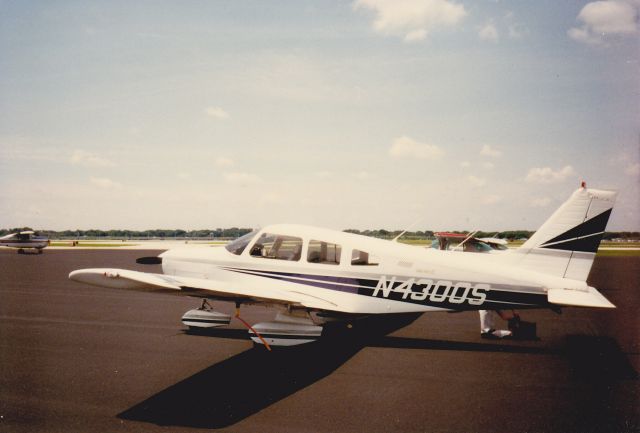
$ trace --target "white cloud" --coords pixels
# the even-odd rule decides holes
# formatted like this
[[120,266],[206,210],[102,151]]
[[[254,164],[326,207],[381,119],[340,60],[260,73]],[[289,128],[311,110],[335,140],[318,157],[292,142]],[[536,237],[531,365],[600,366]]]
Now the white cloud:
[[580,12],[576,20],[582,21],[582,26],[569,29],[567,33],[569,37],[579,42],[595,45],[600,45],[605,43],[604,38],[609,35],[630,35],[637,32],[637,18],[638,14],[637,7],[630,3],[625,1],[609,0],[592,2],[585,5]]
[[488,195],[483,197],[482,202],[483,204],[490,205],[495,204],[501,201],[502,201],[502,197],[494,194],[495,195]]
[[459,23],[467,14],[464,6],[447,0],[356,0],[353,5],[353,9],[371,9],[375,14],[373,25],[374,30],[383,34],[403,37],[405,42],[412,42],[425,39],[428,33],[442,27],[452,27]]
[[421,30],[415,30],[410,32],[406,34],[403,40],[406,42],[412,42],[419,41],[425,39],[427,35],[427,31],[423,29],[419,29]]
[[598,45],[603,44],[602,39],[598,36],[591,33],[585,28],[570,28],[567,33],[570,38],[576,41],[592,45]]
[[440,157],[444,154],[443,150],[437,146],[419,142],[407,136],[403,136],[394,140],[389,150],[389,154],[394,157],[400,158],[403,157],[412,157],[422,159],[436,159]]
[[640,174],[640,163],[632,163],[634,164],[630,164],[625,168],[625,172],[627,175],[634,176],[639,176]]
[[540,167],[542,168],[535,167],[530,169],[525,179],[526,182],[535,183],[555,183],[560,182],[575,174],[573,167],[568,165],[556,171],[555,171],[549,167]]
[[244,185],[242,186],[260,183],[263,181],[258,175],[242,172],[231,172],[229,173],[225,173],[224,177],[227,183],[233,184]]
[[209,107],[205,109],[205,113],[209,116],[219,120],[226,120],[230,118],[229,114],[226,111],[219,107]]
[[538,208],[542,208],[546,207],[550,204],[551,200],[549,197],[539,197],[531,199],[531,200],[529,204],[530,207]]
[[496,28],[493,23],[489,23],[479,29],[478,35],[480,39],[493,42],[497,42],[499,38],[498,32]]
[[471,163],[468,161],[462,161],[460,164],[461,167],[463,168],[467,168],[471,166]]
[[236,164],[235,163],[232,159],[225,157],[217,157],[215,161],[215,165],[218,167],[225,168],[232,167]]
[[80,165],[88,167],[111,167],[116,165],[113,162],[107,159],[100,157],[88,152],[81,150],[75,150],[70,158],[70,162],[74,165]]
[[108,178],[101,178],[91,177],[90,182],[94,185],[104,189],[115,189],[120,188],[123,186],[121,184],[112,180]]
[[467,179],[472,186],[477,187],[481,187],[485,185],[486,184],[486,180],[472,175],[468,175],[470,176],[467,176]]
[[489,145],[484,145],[479,153],[484,156],[495,157],[500,157],[502,154],[502,152],[498,150],[493,148]]
[[370,174],[368,172],[364,171],[359,171],[361,172],[354,173],[352,176],[355,178],[359,180],[365,180],[369,178],[370,176]]
[[582,9],[577,18],[584,22],[594,33],[633,33],[637,30],[636,19],[637,12],[633,5],[627,2],[621,1],[608,0],[604,1],[597,1],[589,3]]

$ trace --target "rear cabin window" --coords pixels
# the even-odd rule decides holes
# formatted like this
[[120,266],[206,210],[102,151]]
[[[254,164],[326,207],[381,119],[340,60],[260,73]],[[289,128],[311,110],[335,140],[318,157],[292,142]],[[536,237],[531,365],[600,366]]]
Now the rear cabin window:
[[272,259],[294,261],[300,260],[302,248],[302,239],[297,237],[267,233],[263,233],[251,248],[250,255],[254,257]]
[[352,250],[351,265],[358,266],[371,266],[378,265],[378,261],[375,257],[371,256],[367,252],[356,249]]
[[341,245],[315,240],[310,240],[308,249],[307,260],[310,263],[316,263],[337,265],[340,263],[341,249]]

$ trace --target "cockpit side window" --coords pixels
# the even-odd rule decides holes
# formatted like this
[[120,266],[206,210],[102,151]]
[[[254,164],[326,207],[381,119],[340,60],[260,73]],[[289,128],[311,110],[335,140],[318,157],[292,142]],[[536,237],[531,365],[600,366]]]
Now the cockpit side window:
[[340,262],[340,258],[342,249],[340,245],[316,240],[310,240],[307,255],[307,261],[310,263],[316,263],[338,265]]
[[358,266],[374,266],[379,264],[377,258],[364,251],[352,249],[351,265]]
[[297,237],[267,233],[263,233],[251,248],[250,255],[254,257],[294,261],[299,261],[301,256],[302,246],[302,239]]
[[233,254],[240,255],[253,238],[257,235],[257,231],[255,230],[242,236],[236,239],[225,246],[226,249]]

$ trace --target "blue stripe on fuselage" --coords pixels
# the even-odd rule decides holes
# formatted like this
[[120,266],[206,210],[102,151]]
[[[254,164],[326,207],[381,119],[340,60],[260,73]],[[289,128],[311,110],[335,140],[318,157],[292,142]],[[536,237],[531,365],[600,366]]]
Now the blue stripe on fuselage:
[[[441,301],[431,301],[428,295],[425,299],[419,300],[414,299],[403,292],[394,290],[407,281],[389,281],[392,287],[386,298],[382,290],[378,290],[378,298],[429,306],[453,310],[467,310],[547,307],[548,304],[546,293],[526,293],[514,291],[496,290],[486,289],[486,298],[482,304],[478,305],[472,304],[467,301],[460,303],[452,303],[450,300],[455,291],[451,291],[447,297]],[[308,274],[261,270],[224,267],[225,270],[283,281],[359,295],[373,297],[380,279],[350,278],[346,277]],[[436,294],[441,286],[437,286],[433,289]],[[421,294],[423,292],[415,292],[410,293]]]

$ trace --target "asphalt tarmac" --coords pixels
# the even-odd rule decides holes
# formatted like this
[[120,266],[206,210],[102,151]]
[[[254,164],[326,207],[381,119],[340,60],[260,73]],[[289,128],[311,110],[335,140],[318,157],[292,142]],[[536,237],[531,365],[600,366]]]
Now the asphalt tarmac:
[[[90,267],[119,267],[157,272],[158,267],[135,265],[135,258],[159,253],[155,251],[91,250],[73,251],[45,250],[43,255],[19,255],[9,249],[0,252],[0,432],[71,432],[76,431],[167,432],[223,430],[233,432],[637,432],[640,428],[640,321],[640,258],[597,257],[589,281],[619,308],[615,310],[565,309],[561,315],[545,310],[523,312],[524,319],[537,322],[539,341],[489,341],[480,339],[478,315],[474,312],[425,314],[406,327],[387,336],[367,338],[337,338],[330,342],[273,352],[252,345],[239,321],[210,335],[187,334],[179,320],[183,313],[199,304],[197,300],[175,296],[138,293],[86,286],[66,279],[71,270]],[[263,307],[242,307],[243,318],[251,323],[271,319],[273,312]],[[232,304],[214,303],[219,311],[232,312]]]

